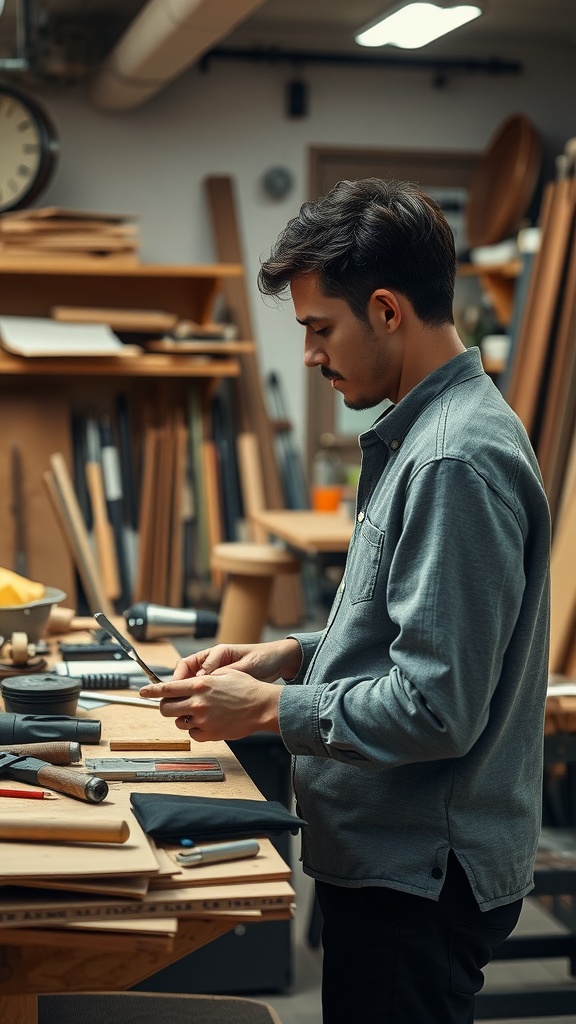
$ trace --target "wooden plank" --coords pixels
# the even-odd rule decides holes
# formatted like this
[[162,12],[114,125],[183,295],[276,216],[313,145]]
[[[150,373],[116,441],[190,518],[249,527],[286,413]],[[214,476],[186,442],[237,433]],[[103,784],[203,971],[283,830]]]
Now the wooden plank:
[[154,504],[154,526],[151,551],[152,574],[151,575],[149,600],[161,605],[166,605],[168,597],[169,536],[172,519],[172,503],[174,472],[174,451],[172,443],[172,435],[169,421],[164,421],[157,431],[157,456],[155,465]]
[[59,322],[74,323],[103,323],[109,325],[111,329],[130,332],[157,332],[170,331],[178,321],[177,315],[165,311],[147,310],[133,310],[117,308],[68,306],[54,306],[51,311],[52,318]]
[[550,648],[550,672],[563,674],[574,638],[576,619],[576,575],[574,568],[576,557],[576,489],[573,489],[554,538],[551,557],[551,625]]
[[[285,504],[274,444],[274,434],[265,401],[257,352],[239,356],[241,370],[237,389],[240,429],[255,434],[260,455],[261,472],[267,508],[282,508]],[[228,263],[243,264],[242,248],[232,180],[229,176],[207,178],[205,184],[212,220],[218,258]],[[303,605],[300,580],[294,576],[279,576],[274,582],[270,619],[276,626],[293,625],[301,619]],[[254,334],[247,290],[244,278],[236,279],[229,278],[222,282],[224,296],[232,318],[237,325],[241,337],[253,338]]]
[[[256,434],[259,444],[264,484],[268,508],[282,507],[284,502],[274,448],[273,433],[264,399],[261,376],[256,352],[240,356],[241,370],[238,392],[241,428],[251,430]],[[243,264],[241,241],[231,177],[207,177],[205,184],[210,207],[218,257],[225,262]],[[250,339],[254,336],[248,296],[244,278],[230,278],[222,282],[225,300],[241,337]]]
[[[223,534],[221,504],[222,498],[219,485],[216,447],[213,440],[206,436],[202,443],[202,456],[207,517],[208,541],[210,551],[225,538]],[[223,580],[221,572],[217,569],[211,568],[212,583],[220,590]]]
[[523,313],[507,397],[509,403],[519,416],[533,441],[538,424],[539,402],[544,384],[547,359],[554,340],[553,332],[563,275],[573,226],[576,198],[576,183],[573,177],[573,166],[566,156],[558,161],[559,179],[554,185],[542,235],[540,248],[535,259],[526,306]]
[[576,238],[573,237],[563,292],[556,342],[546,396],[542,422],[537,449],[537,455],[550,505],[553,523],[555,523],[576,415]]
[[263,511],[266,507],[265,494],[263,485],[257,438],[253,432],[243,431],[237,436],[237,452],[239,473],[241,484],[243,502],[250,539],[258,543],[266,543],[268,539],[268,532],[252,518],[254,513]]
[[76,585],[73,561],[62,539],[61,529],[43,483],[43,474],[49,464],[50,454],[56,449],[64,453],[66,460],[71,463],[72,453],[70,418],[67,393],[61,386],[47,387],[45,383],[23,381],[3,388],[0,408],[0,564],[14,569],[15,547],[15,519],[13,509],[14,498],[11,477],[11,445],[17,442],[20,453],[24,509],[23,528],[26,551],[25,573],[28,577],[63,590],[67,596],[69,604],[76,605]]
[[148,599],[151,577],[151,556],[152,540],[154,532],[154,501],[156,470],[157,448],[158,439],[156,430],[148,421],[144,427],[142,471],[142,479],[140,497],[138,528],[139,541],[138,546],[138,559],[136,577],[134,588],[134,601],[143,601]]
[[87,532],[66,463],[61,453],[55,453],[50,457],[51,470],[44,473],[43,478],[62,532],[63,538],[73,558],[82,583],[87,603],[91,612],[102,610],[106,615],[113,614],[113,608],[104,591],[103,586],[90,544]]
[[186,516],[185,497],[187,464],[188,432],[182,418],[181,410],[179,410],[178,419],[174,426],[174,480],[171,529],[170,534],[170,553],[168,587],[168,604],[176,609],[182,605],[184,594],[184,525]]

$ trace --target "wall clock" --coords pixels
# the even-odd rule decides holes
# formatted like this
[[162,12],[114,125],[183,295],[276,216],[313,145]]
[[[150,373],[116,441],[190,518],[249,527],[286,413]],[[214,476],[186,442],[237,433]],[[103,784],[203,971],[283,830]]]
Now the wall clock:
[[46,112],[32,98],[0,82],[0,213],[28,206],[38,196],[48,183],[56,164],[59,147],[56,131]]

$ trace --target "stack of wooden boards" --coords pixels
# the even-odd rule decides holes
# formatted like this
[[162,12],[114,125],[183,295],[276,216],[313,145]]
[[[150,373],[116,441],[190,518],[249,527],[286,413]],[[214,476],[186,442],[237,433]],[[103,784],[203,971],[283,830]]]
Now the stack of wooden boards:
[[133,217],[119,214],[112,214],[55,207],[47,207],[38,209],[17,211],[0,216],[0,255],[6,258],[44,259],[97,257],[103,259],[126,262],[137,262],[140,242],[138,227]]
[[[109,796],[102,804],[85,804],[64,795],[50,802],[50,820],[71,820],[75,826],[118,818],[129,823],[130,835],[125,843],[0,841],[0,945],[89,945],[107,936],[106,948],[133,948],[134,934],[141,940],[140,948],[171,949],[178,930],[179,918],[210,918],[237,923],[291,918],[294,893],[289,883],[290,870],[269,840],[259,836],[260,852],[254,858],[182,868],[174,859],[179,846],[155,843],[144,834],[130,808],[130,783],[110,782]],[[138,791],[157,792],[160,786],[182,795],[258,799],[260,795],[224,743],[210,744],[210,754],[218,757],[226,773],[226,782],[139,784]],[[97,709],[103,725],[103,735],[173,737],[174,725],[161,719],[155,708],[113,706]],[[10,815],[31,820],[47,817],[43,801],[14,798],[8,802]],[[108,744],[83,749],[84,756],[106,756]],[[22,785],[5,779],[2,786],[22,789]]]
[[521,418],[535,448],[551,510],[553,525],[551,671],[576,677],[576,574],[573,569],[576,552],[576,140],[570,139],[557,161],[557,178],[545,187],[540,216],[541,243],[533,263],[513,345],[512,357],[504,393],[509,403]]
[[90,610],[123,610],[135,601],[145,600],[174,607],[216,602],[222,581],[210,571],[210,554],[214,545],[224,540],[238,540],[243,509],[237,468],[234,429],[221,396],[208,400],[203,386],[188,382],[177,392],[172,386],[169,395],[157,387],[144,402],[137,396],[130,402],[125,394],[118,395],[116,406],[105,418],[79,412],[74,415],[72,473],[62,452],[52,452],[43,479],[65,543],[72,557]]

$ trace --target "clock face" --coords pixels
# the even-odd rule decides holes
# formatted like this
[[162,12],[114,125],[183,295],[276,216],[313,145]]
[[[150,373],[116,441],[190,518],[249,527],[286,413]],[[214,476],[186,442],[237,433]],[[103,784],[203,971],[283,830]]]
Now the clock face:
[[37,196],[47,183],[55,164],[58,146],[55,131],[47,116],[35,102],[7,86],[0,86],[0,213],[26,206]]

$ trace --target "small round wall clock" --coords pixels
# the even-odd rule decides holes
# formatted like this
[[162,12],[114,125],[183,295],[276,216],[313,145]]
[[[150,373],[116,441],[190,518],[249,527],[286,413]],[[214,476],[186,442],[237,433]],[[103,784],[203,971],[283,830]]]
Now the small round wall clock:
[[47,185],[56,165],[59,147],[57,134],[49,117],[36,101],[8,85],[0,82],[0,213],[19,209],[30,205]]

